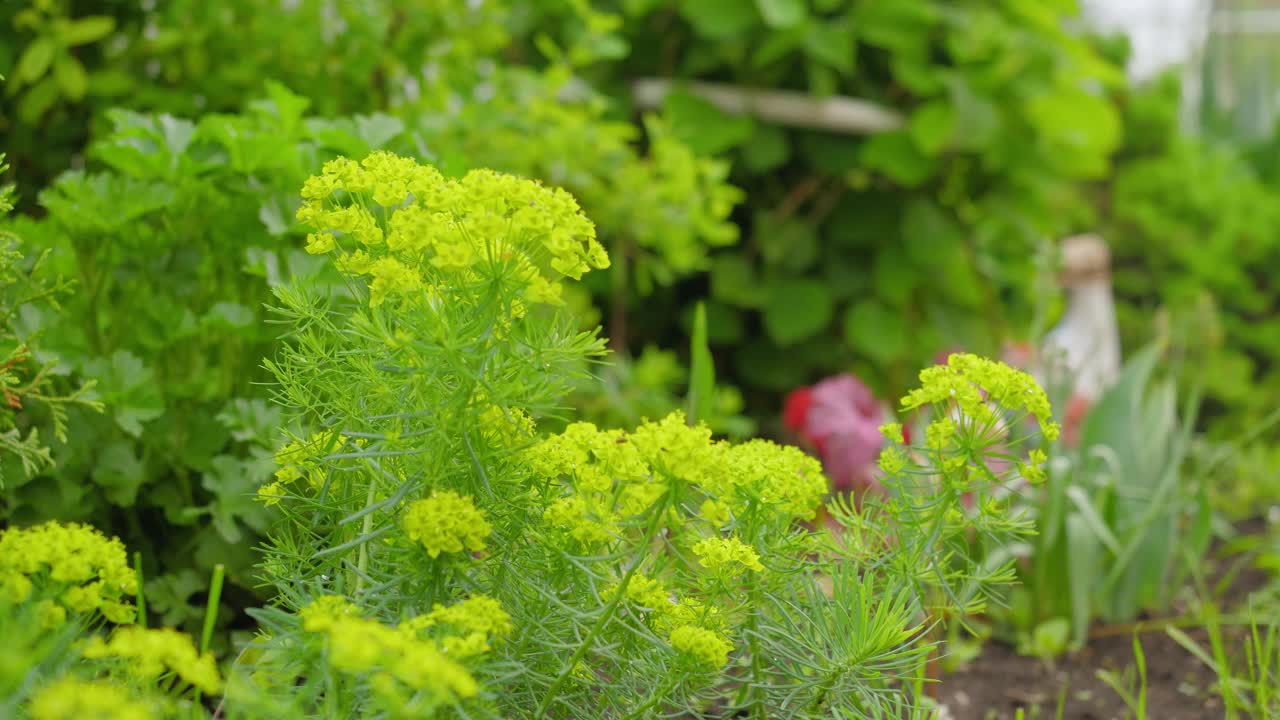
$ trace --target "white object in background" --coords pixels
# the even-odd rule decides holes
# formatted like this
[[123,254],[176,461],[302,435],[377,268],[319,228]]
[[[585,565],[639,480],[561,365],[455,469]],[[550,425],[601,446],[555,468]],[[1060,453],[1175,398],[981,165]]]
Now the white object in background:
[[1110,256],[1105,242],[1098,235],[1079,235],[1062,240],[1063,273],[1060,282],[1068,293],[1068,305],[1061,322],[1045,336],[1043,361],[1061,374],[1056,377],[1071,381],[1074,396],[1093,404],[1117,378],[1121,363],[1121,351],[1110,274]]

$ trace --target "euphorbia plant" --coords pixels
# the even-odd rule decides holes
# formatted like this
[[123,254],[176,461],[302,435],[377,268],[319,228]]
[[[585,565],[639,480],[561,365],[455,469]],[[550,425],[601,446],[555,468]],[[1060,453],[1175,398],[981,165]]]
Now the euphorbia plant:
[[[943,410],[918,453],[903,449],[900,427],[885,426],[892,443],[881,459],[887,496],[860,509],[838,505],[841,537],[810,527],[828,486],[816,459],[761,439],[730,445],[677,412],[626,432],[574,422],[552,437],[538,435],[538,421],[556,414],[577,368],[604,351],[596,332],[579,333],[558,306],[562,283],[609,263],[591,224],[565,192],[485,170],[452,180],[412,161],[378,152],[361,162],[337,159],[305,184],[300,218],[314,227],[307,248],[329,257],[348,282],[345,294],[324,294],[300,284],[276,290],[290,343],[270,364],[279,398],[305,430],[277,456],[282,468],[260,497],[281,511],[263,570],[279,590],[276,605],[258,612],[263,633],[242,655],[223,709],[223,716],[396,717],[534,717],[902,717],[922,712],[922,666],[933,645],[928,629],[1011,577],[1005,564],[989,567],[964,544],[973,531],[1004,539],[1021,531],[995,495],[966,510],[960,498],[1007,480],[984,471],[985,434],[1001,414],[977,397],[1048,424],[1048,401],[1028,375],[969,356],[923,374],[924,387],[904,400],[905,409],[934,405]],[[1020,463],[1008,470],[1034,477],[1033,464]]]

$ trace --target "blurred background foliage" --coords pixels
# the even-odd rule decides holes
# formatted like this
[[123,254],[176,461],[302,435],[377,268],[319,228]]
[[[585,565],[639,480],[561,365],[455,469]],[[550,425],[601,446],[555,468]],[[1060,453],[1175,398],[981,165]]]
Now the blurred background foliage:
[[[1099,230],[1112,244],[1122,335],[1128,350],[1164,337],[1184,361],[1178,379],[1203,389],[1207,403],[1199,422],[1217,442],[1255,429],[1280,401],[1280,331],[1272,273],[1280,249],[1278,144],[1258,140],[1245,149],[1181,131],[1176,78],[1135,86],[1124,78],[1125,42],[1083,34],[1073,0],[548,0],[536,3],[490,0],[224,0],[25,0],[0,6],[0,118],[22,214],[5,222],[52,274],[76,285],[62,303],[12,314],[9,327],[42,334],[41,356],[68,389],[89,381],[106,411],[72,408],[66,442],[52,442],[52,469],[4,468],[0,522],[86,519],[150,553],[148,599],[172,622],[194,622],[209,566],[229,565],[228,617],[257,591],[249,569],[265,523],[250,494],[270,473],[280,418],[261,382],[261,358],[272,353],[271,288],[293,276],[316,276],[293,218],[300,182],[328,158],[386,147],[435,164],[451,175],[486,165],[570,189],[596,223],[615,263],[569,300],[611,338],[618,361],[574,402],[588,418],[626,426],[682,403],[689,361],[685,348],[696,302],[704,299],[719,388],[710,422],[723,435],[776,434],[782,394],[831,373],[855,371],[884,397],[897,396],[940,351],[957,347],[997,356],[1008,341],[1036,339],[1057,317],[1052,241],[1070,232]],[[803,129],[724,112],[699,95],[689,81],[858,98],[890,109],[893,122],[873,133]],[[671,90],[654,108],[637,106],[632,85],[653,78],[672,81]],[[35,407],[13,420],[19,432],[50,424]],[[1232,472],[1261,476],[1268,463],[1239,461]]]

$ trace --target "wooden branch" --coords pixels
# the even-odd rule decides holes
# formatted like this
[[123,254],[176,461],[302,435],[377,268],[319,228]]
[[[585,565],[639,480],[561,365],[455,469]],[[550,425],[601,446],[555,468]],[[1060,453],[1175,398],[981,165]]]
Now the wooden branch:
[[[902,128],[904,118],[895,111],[870,101],[842,96],[821,98],[798,92],[750,88],[716,83],[691,82],[679,84],[680,88],[711,103],[723,112],[740,115],[751,115],[776,124],[859,135],[873,134]],[[671,80],[644,77],[633,84],[632,97],[641,109],[652,109],[659,106],[676,85]]]

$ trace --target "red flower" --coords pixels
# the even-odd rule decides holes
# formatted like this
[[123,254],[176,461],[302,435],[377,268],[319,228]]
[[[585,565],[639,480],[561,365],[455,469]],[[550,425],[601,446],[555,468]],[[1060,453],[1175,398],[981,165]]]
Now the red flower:
[[808,413],[813,401],[813,390],[808,387],[803,387],[789,393],[784,400],[783,422],[785,427],[790,431],[803,434]]

